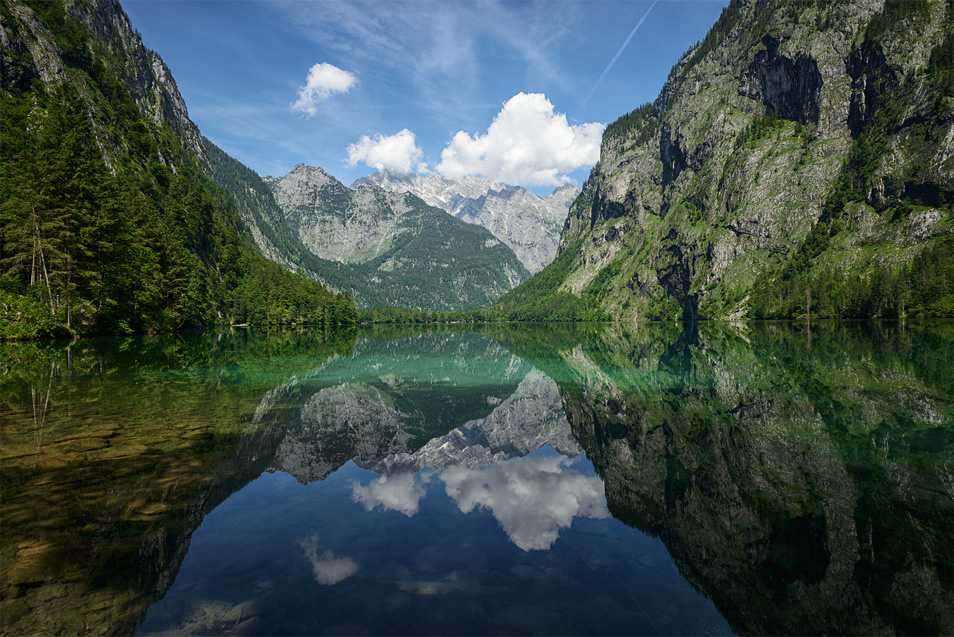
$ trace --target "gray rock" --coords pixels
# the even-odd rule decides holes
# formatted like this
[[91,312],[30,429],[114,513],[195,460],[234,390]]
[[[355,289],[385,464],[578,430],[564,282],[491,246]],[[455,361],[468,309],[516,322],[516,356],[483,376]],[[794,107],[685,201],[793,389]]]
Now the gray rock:
[[416,174],[403,176],[381,171],[354,181],[352,188],[369,183],[393,193],[409,192],[421,198],[430,205],[438,207],[467,222],[485,227],[496,237],[511,248],[529,272],[535,273],[550,263],[555,257],[560,234],[570,206],[580,192],[579,188],[569,183],[556,188],[551,194],[543,198],[528,190],[479,177],[469,176],[458,179],[448,179],[435,174],[423,176]]

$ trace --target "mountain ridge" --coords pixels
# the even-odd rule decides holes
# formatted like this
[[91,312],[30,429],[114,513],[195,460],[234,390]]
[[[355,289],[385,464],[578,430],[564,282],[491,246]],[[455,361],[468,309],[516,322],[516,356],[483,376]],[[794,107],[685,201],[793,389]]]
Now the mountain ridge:
[[333,288],[350,292],[363,307],[390,305],[430,311],[467,311],[487,306],[530,275],[511,250],[484,228],[464,222],[410,193],[391,193],[375,185],[362,183],[352,190],[322,169],[300,164],[281,178],[265,177],[262,181],[269,187],[290,231],[314,258],[300,263]]
[[547,197],[541,197],[524,188],[476,176],[468,176],[458,179],[449,179],[436,174],[422,175],[418,174],[400,175],[383,170],[353,181],[352,185],[373,184],[391,192],[411,192],[430,205],[438,207],[467,222],[485,227],[496,237],[511,248],[530,273],[538,272],[551,262],[556,254],[559,236],[571,204],[580,191],[576,186],[566,183],[556,188]]

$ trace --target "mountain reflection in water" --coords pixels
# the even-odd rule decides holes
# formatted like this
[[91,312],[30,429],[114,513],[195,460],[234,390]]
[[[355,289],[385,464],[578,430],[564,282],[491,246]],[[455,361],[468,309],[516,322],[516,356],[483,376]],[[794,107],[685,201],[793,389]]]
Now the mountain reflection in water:
[[253,332],[85,341],[62,347],[36,344],[0,345],[2,520],[0,543],[0,621],[4,632],[370,634],[470,633],[647,634],[953,632],[954,401],[954,325],[937,323],[803,323],[491,326],[467,334],[453,330],[355,333]]

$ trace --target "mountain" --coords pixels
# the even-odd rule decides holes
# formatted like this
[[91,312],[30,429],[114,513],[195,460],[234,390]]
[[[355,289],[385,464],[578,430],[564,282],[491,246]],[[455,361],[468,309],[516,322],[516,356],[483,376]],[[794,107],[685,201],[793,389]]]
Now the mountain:
[[0,138],[3,147],[0,156],[0,339],[168,331],[214,324],[336,323],[357,321],[357,310],[351,298],[331,292],[312,280],[289,272],[261,256],[233,196],[212,181],[210,155],[225,155],[200,135],[169,71],[158,54],[145,48],[119,4],[111,0],[80,1],[4,0],[0,7]]
[[466,223],[408,193],[390,193],[374,185],[360,184],[354,189],[349,189],[320,168],[305,167],[303,163],[281,178],[265,177],[263,181],[268,186],[290,232],[311,256],[299,259],[300,264],[335,289],[350,292],[363,307],[391,305],[424,310],[461,311],[485,307],[530,275],[511,250],[484,228]]
[[511,248],[529,272],[536,273],[551,262],[556,254],[560,233],[566,220],[570,205],[581,190],[568,182],[543,199],[526,189],[472,176],[455,179],[448,179],[435,174],[423,175],[397,175],[383,170],[355,181],[352,185],[373,184],[391,192],[409,192],[419,197],[430,205],[438,207],[467,222],[485,227],[496,237]]
[[781,0],[733,0],[707,35],[678,61],[655,102],[641,106],[605,128],[599,161],[571,209],[555,263],[498,302],[495,311],[510,319],[533,317],[545,310],[573,305],[577,315],[601,315],[621,319],[853,317],[954,315],[954,20],[951,3],[892,0],[886,2],[816,3]]

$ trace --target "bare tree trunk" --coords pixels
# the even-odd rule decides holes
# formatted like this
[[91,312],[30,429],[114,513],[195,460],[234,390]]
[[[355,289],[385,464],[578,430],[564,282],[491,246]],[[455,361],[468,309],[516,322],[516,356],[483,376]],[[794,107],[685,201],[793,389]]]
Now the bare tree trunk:
[[[42,246],[40,230],[34,207],[33,212],[34,234],[34,247],[35,251],[34,260],[36,260],[37,253],[39,258],[39,263],[43,271],[43,276],[47,291],[51,312],[51,316],[55,316],[55,307],[47,268]],[[31,286],[35,280],[33,272],[31,270]]]

